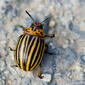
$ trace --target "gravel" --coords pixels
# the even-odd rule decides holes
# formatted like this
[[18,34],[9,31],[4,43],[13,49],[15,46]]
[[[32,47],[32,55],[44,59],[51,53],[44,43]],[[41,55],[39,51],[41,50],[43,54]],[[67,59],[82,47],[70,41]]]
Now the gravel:
[[[36,0],[1,0],[0,3],[0,85],[46,85],[85,85],[85,10],[85,0]],[[28,27],[31,25],[32,21],[29,17],[25,12],[26,9],[31,15],[32,15],[35,20],[42,21],[46,18],[50,16],[49,20],[46,21],[44,25],[44,27],[45,33],[49,33],[50,34],[55,33],[55,38],[53,39],[47,39],[46,37],[46,43],[48,43],[49,47],[49,52],[53,53],[53,55],[45,54],[44,54],[42,62],[42,68],[44,77],[43,79],[39,79],[36,74],[39,69],[40,68],[38,68],[32,72],[26,72],[21,70],[21,69],[14,67],[11,66],[14,65],[15,65],[14,56],[14,52],[10,52],[9,47],[15,48],[16,46],[17,41],[19,37],[23,32],[23,29],[17,26],[19,25],[23,25],[24,27]]]

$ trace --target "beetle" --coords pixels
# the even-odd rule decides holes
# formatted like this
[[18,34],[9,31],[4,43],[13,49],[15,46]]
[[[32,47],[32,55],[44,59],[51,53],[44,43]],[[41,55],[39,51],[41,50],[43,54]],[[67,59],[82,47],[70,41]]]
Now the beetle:
[[[21,68],[19,69],[21,69],[25,71],[32,71],[38,67],[39,66],[40,66],[39,73],[38,71],[38,76],[39,78],[43,78],[41,74],[42,72],[41,67],[41,63],[43,56],[44,52],[48,53],[48,45],[45,43],[44,38],[47,37],[52,38],[56,36],[54,34],[46,35],[43,29],[43,22],[46,22],[44,21],[48,19],[48,18],[46,19],[42,22],[36,22],[33,17],[29,14],[30,13],[26,11],[26,12],[30,17],[33,21],[33,22],[30,27],[25,28],[22,26],[20,27],[24,28],[23,34],[21,35],[20,36],[17,43],[16,48],[15,50],[10,47],[11,52],[12,51],[15,51],[14,55],[14,59],[15,59],[17,65],[14,66]],[[47,48],[45,51],[46,46]]]

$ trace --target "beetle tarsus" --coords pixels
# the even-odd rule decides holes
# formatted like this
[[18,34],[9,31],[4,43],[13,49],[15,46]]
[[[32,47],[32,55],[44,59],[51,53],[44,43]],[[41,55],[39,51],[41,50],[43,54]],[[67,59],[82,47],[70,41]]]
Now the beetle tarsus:
[[19,27],[23,29],[23,30],[27,27],[25,27],[21,25],[16,25]]
[[19,67],[17,65],[13,65],[10,67]]
[[15,49],[14,49],[10,47],[9,46],[10,51],[15,51]]
[[45,37],[54,38],[55,36],[55,34],[51,34],[49,35],[45,35]]
[[45,76],[42,76],[42,72],[41,65],[40,63],[40,68],[37,75],[39,75],[37,76],[41,79]]
[[41,78],[39,79],[43,79],[44,76],[41,75],[37,77]]

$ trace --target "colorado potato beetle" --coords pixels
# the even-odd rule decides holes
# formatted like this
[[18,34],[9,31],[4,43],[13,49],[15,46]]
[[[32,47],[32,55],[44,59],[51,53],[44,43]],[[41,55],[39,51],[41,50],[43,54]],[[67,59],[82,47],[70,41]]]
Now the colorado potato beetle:
[[[46,35],[43,29],[43,22],[48,19],[46,19],[42,22],[35,22],[34,18],[26,11],[26,12],[30,17],[33,21],[33,22],[30,27],[24,28],[24,31],[22,35],[20,35],[18,42],[16,46],[16,49],[15,50],[10,47],[10,48],[11,51],[15,51],[14,58],[16,62],[17,65],[15,66],[25,71],[31,71],[35,69],[39,66],[40,66],[43,56],[44,52],[46,51],[47,54],[48,46],[45,42],[44,39],[46,37],[52,38],[56,35],[52,34],[50,35]],[[41,73],[41,67],[38,73],[38,77],[42,78]],[[45,51],[46,46],[47,48]]]

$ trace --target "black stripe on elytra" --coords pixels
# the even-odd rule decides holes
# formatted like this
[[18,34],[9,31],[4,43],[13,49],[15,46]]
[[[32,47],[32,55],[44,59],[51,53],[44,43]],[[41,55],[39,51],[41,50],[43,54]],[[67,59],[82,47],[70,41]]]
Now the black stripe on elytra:
[[27,60],[28,58],[27,53],[30,42],[33,37],[32,35],[28,35],[27,34],[27,39],[28,37],[29,36],[29,37],[26,50],[24,57],[25,57],[23,64],[24,68],[25,71],[26,69]]
[[34,43],[35,39],[36,38],[34,38],[30,46],[29,50],[27,54],[27,62],[29,58],[29,54]]
[[40,45],[39,49],[37,53],[37,55],[32,66],[30,67],[32,68],[36,62],[39,56],[41,49],[42,42],[40,38],[39,37],[40,41]]
[[36,65],[33,69],[35,69],[39,63],[42,63],[40,62],[43,56],[42,55],[44,48],[43,50],[44,45],[44,41],[42,39],[42,45],[43,43],[42,47],[40,57]]
[[30,52],[33,45],[35,41],[36,37],[35,37],[32,42],[29,49],[28,54],[28,56]]
[[24,34],[23,37],[21,41],[22,42],[18,42],[20,43],[18,51],[18,58],[19,64],[18,62],[19,67],[21,67],[20,64],[20,55],[21,51],[20,53],[22,43],[25,36]]
[[27,38],[29,37],[26,36],[24,44],[23,55],[24,58],[24,54],[26,46]]
[[36,46],[34,48],[32,55],[29,66],[29,70],[31,67],[31,63],[34,57],[35,53],[37,49],[37,47],[39,43],[39,36],[37,39]]
[[29,40],[27,46],[26,53],[27,53],[30,42],[33,37],[33,35],[27,35],[29,36]]

